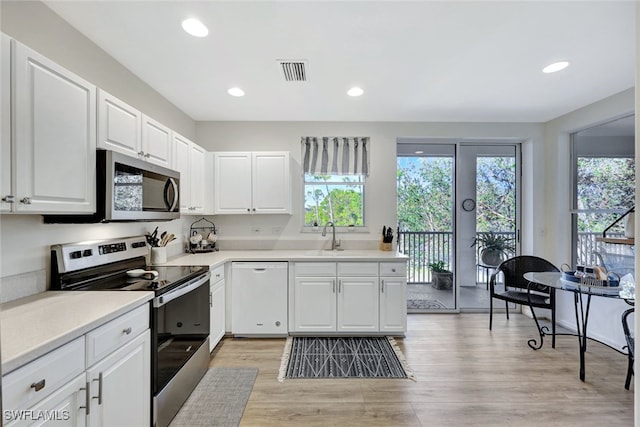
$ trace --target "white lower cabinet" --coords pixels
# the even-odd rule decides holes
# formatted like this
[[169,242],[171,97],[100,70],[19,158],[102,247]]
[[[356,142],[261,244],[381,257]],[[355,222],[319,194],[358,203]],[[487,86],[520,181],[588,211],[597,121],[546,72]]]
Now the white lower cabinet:
[[[150,406],[151,401],[149,307],[145,304],[117,318],[3,376],[3,420],[6,426],[39,426],[44,425],[67,426],[149,426],[151,421]],[[89,354],[97,336],[102,341],[112,337],[103,357],[93,363]]]
[[145,332],[126,345],[96,364],[87,371],[87,381],[90,385],[91,393],[90,411],[88,415],[88,426],[150,426],[150,332],[147,328]]
[[226,305],[226,292],[225,287],[226,283],[224,273],[224,266],[220,266],[213,269],[211,274],[210,295],[210,353],[225,335],[226,324],[225,320],[226,316],[225,303]]
[[[292,332],[388,333],[402,333],[406,332],[406,279],[401,276],[406,270],[402,263],[392,263],[396,273],[387,272],[388,263],[366,262],[341,262],[337,263],[317,262],[301,262],[294,265],[293,313]],[[380,277],[380,273],[388,273],[391,277]]]

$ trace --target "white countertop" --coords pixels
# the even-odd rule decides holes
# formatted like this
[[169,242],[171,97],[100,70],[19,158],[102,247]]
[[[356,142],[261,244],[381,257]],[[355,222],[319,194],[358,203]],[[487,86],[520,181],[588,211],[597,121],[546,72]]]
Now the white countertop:
[[0,320],[2,375],[6,374],[13,370],[115,318],[145,303],[153,298],[154,292],[90,291],[48,291],[0,305]]
[[366,250],[352,250],[334,251],[318,249],[305,250],[300,248],[299,250],[234,250],[192,254],[185,254],[168,260],[164,265],[206,265],[213,267],[232,261],[326,261],[369,261],[373,262],[384,261],[390,261],[407,262],[409,256],[392,251]]

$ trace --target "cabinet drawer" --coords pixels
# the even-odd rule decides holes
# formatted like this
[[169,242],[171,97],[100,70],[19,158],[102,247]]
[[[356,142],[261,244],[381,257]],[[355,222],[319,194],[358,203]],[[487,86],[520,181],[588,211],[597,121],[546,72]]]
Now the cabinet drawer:
[[406,262],[382,262],[378,265],[380,266],[380,271],[379,276],[406,276]]
[[372,262],[342,262],[338,264],[338,276],[378,276],[378,263]]
[[119,348],[123,345],[131,341],[141,333],[149,328],[149,304],[144,305],[113,320],[89,332],[86,337],[87,368]]
[[213,284],[221,280],[224,280],[225,277],[224,272],[224,265],[221,265],[213,269],[211,269],[211,284]]
[[313,277],[336,276],[336,263],[330,262],[302,262],[298,263],[295,263],[295,275],[298,276]]
[[2,377],[3,396],[2,400],[4,410],[28,409],[48,396],[78,375],[85,371],[85,360],[84,356],[85,340],[83,336],[73,341],[60,347],[8,374]]

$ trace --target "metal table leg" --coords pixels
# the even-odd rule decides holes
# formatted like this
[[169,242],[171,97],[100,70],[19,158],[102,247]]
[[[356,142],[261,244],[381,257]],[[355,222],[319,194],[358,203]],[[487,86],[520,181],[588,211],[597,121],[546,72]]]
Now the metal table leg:
[[587,294],[587,298],[586,311],[583,302],[582,292],[574,292],[575,318],[576,316],[577,335],[579,343],[580,355],[580,380],[584,382],[585,380],[585,355],[587,347],[587,330],[588,320],[591,298],[592,294]]

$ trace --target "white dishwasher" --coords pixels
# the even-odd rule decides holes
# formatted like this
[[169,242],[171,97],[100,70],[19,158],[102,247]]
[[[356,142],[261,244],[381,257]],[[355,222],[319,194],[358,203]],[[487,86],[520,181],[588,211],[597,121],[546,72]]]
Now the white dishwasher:
[[286,335],[288,331],[287,313],[288,301],[288,262],[232,262],[232,334],[241,336],[258,335]]

